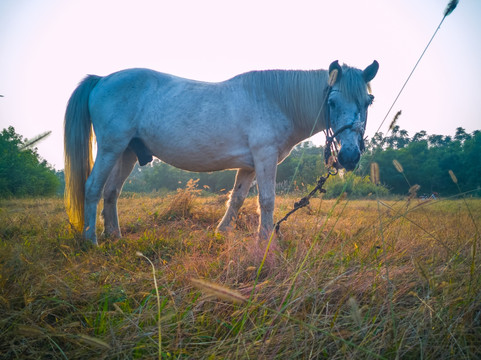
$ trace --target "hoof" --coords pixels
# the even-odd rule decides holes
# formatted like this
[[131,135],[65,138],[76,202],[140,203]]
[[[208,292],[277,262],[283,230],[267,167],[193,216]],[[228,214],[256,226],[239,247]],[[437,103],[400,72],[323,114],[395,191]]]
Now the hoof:
[[102,238],[109,239],[118,239],[122,237],[121,232],[119,228],[105,228],[101,235]]
[[215,234],[219,234],[224,235],[232,231],[233,230],[233,226],[231,225],[220,225],[216,228],[215,233]]

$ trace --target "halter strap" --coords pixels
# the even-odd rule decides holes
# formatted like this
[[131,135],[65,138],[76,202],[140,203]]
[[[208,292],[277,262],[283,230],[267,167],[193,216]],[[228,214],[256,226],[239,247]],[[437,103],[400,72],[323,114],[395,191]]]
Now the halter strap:
[[[339,152],[336,139],[335,138],[341,133],[346,130],[351,129],[356,125],[357,125],[358,121],[354,121],[350,124],[345,125],[333,132],[330,116],[330,110],[328,104],[329,96],[332,91],[340,91],[338,90],[333,90],[332,86],[328,86],[327,91],[325,98],[326,116],[327,124],[326,128],[324,132],[326,138],[326,142],[325,146],[324,151],[325,164],[336,169],[341,169],[342,167],[338,161],[337,156]],[[361,134],[361,138],[363,136],[366,124],[364,124],[363,130],[354,129]],[[332,153],[337,154],[332,161],[331,159]],[[361,140],[364,141],[364,139]]]

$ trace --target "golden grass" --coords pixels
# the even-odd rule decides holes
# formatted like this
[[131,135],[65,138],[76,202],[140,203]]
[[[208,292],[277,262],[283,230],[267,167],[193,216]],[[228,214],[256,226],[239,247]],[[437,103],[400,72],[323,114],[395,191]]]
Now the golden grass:
[[[59,358],[66,359],[104,358],[109,359],[158,358],[160,327],[162,332],[162,359],[203,359],[317,359],[321,358],[346,359],[396,358],[405,359],[472,359],[481,357],[481,261],[476,229],[481,217],[481,200],[409,201],[341,201],[313,199],[310,206],[297,212],[283,225],[275,260],[257,275],[259,260],[252,256],[257,225],[256,199],[248,198],[233,232],[222,236],[214,234],[214,228],[224,212],[223,199],[181,192],[166,198],[135,197],[120,200],[119,207],[123,239],[99,239],[99,248],[91,248],[72,232],[60,199],[3,201],[0,205],[0,358],[11,359]],[[276,218],[283,216],[296,199],[283,196],[276,201]],[[151,264],[136,256],[137,251],[148,257],[155,267],[158,288],[153,284]]]

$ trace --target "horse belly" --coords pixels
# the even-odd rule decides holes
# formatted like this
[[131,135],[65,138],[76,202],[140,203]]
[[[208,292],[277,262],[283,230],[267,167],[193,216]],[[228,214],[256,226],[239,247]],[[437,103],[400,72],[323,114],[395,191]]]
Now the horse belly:
[[249,147],[240,141],[225,137],[221,138],[217,137],[205,137],[200,139],[196,136],[167,136],[159,135],[154,141],[148,141],[149,147],[157,158],[171,165],[184,170],[200,172],[208,172],[229,169],[245,168],[254,169],[254,162]]

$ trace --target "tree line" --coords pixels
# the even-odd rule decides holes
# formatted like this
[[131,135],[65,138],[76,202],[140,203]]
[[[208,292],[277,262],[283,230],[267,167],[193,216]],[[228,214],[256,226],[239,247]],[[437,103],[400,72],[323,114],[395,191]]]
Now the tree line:
[[[385,136],[381,133],[377,133],[370,141],[367,147],[367,152],[362,160],[361,169],[366,172],[369,163],[378,162],[381,182],[387,186],[393,194],[406,194],[412,185],[420,185],[419,193],[430,194],[438,194],[442,196],[451,196],[459,193],[458,185],[463,192],[470,192],[474,195],[481,196],[481,131],[477,130],[472,133],[468,133],[461,127],[456,128],[455,136],[429,135],[424,131],[420,131],[409,137],[407,131],[401,130],[398,126],[394,126],[390,136]],[[451,180],[449,173],[450,169],[459,181],[457,185]],[[401,169],[397,169],[393,164],[394,159],[401,165]]]
[[[420,185],[419,194],[449,196],[459,193],[458,185],[461,190],[481,197],[481,130],[468,133],[461,127],[457,128],[454,136],[429,135],[423,130],[409,137],[408,132],[395,125],[388,136],[377,132],[366,144],[366,151],[362,157],[359,168],[355,173],[344,177],[331,177],[326,184],[328,197],[335,197],[345,190],[352,198],[360,198],[376,192],[381,195],[394,194],[405,195],[413,185]],[[0,198],[28,196],[46,196],[63,194],[63,171],[55,171],[46,161],[41,159],[29,141],[16,133],[12,126],[0,133]],[[236,172],[232,170],[209,173],[194,173],[181,170],[155,159],[152,163],[142,167],[137,164],[124,186],[123,192],[148,193],[164,193],[185,187],[190,178],[196,180],[197,187],[205,191],[216,194],[227,193],[232,188]],[[276,180],[278,194],[309,191],[320,176],[326,173],[322,146],[316,146],[310,142],[303,142],[295,147],[288,158],[279,165]],[[372,162],[379,163],[381,187],[374,186],[369,179],[369,167]],[[458,180],[458,184],[452,183],[448,173],[450,169]],[[396,167],[392,164],[395,159],[402,168]],[[254,186],[251,191],[256,191]]]
[[56,194],[59,189],[60,182],[55,170],[44,160],[41,160],[36,150],[33,145],[47,135],[47,133],[40,136],[33,140],[28,140],[16,133],[14,127],[9,127],[0,133],[0,198],[36,196],[50,196]]

